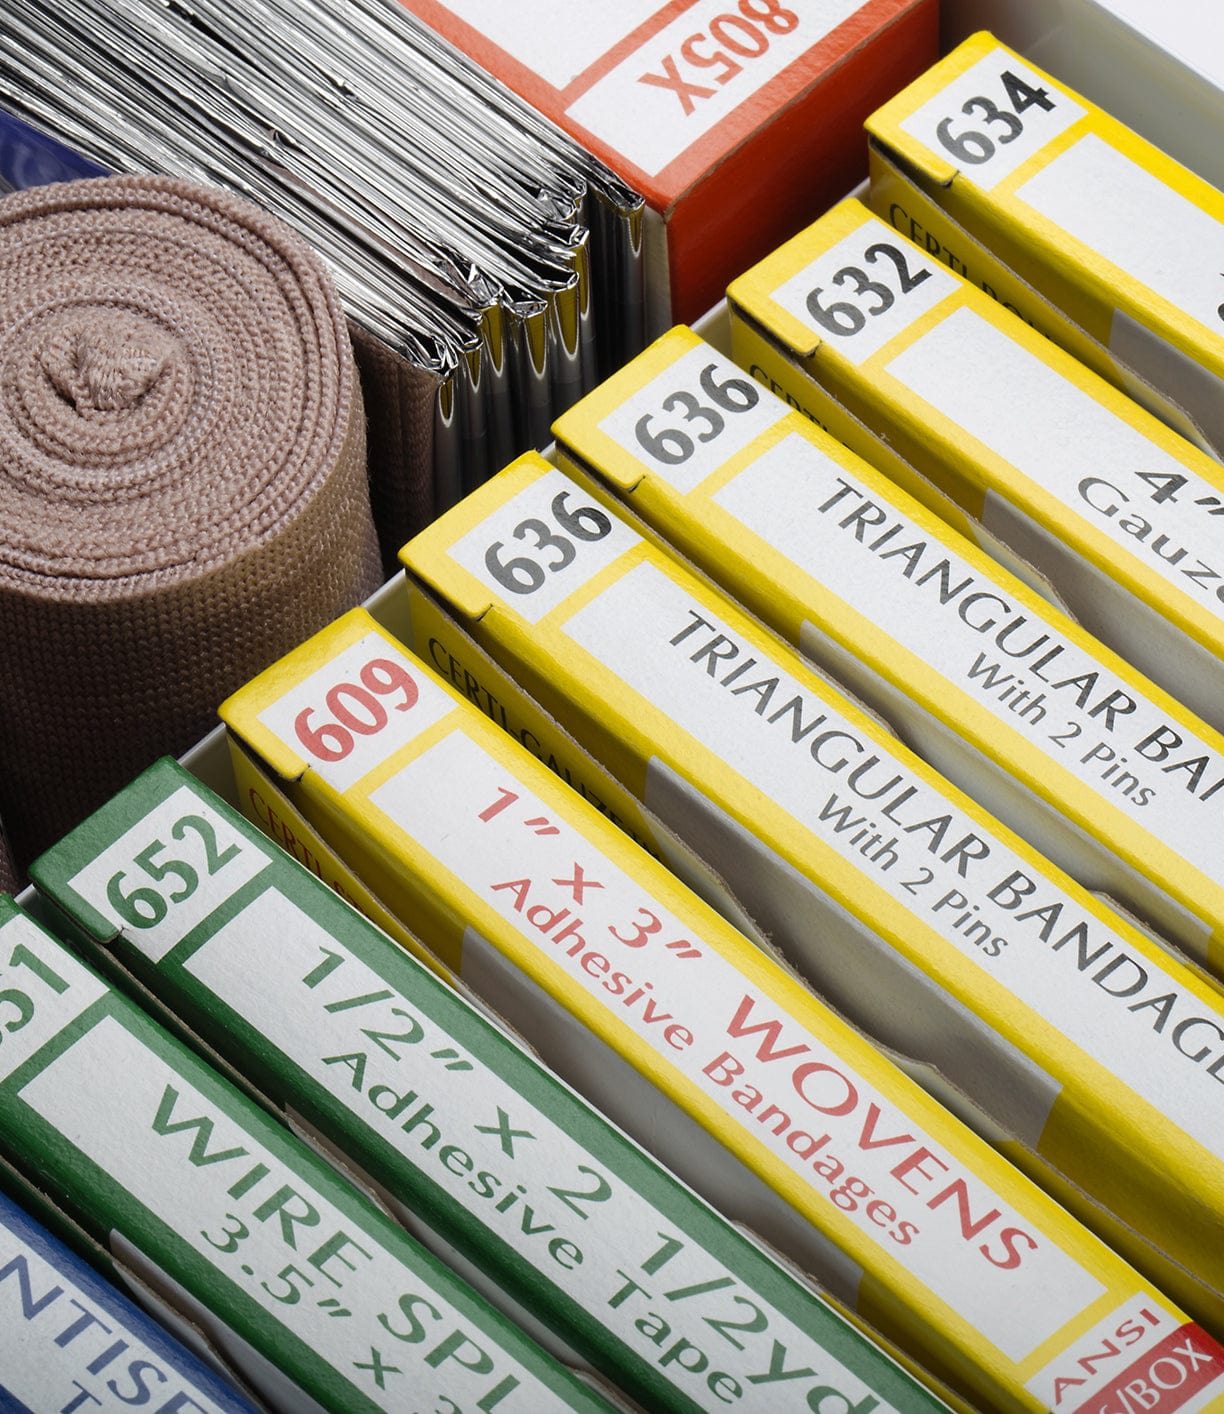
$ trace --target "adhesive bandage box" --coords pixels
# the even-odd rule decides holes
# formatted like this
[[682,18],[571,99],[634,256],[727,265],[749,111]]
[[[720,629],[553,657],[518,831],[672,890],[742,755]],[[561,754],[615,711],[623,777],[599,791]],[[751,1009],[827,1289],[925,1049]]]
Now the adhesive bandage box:
[[694,321],[722,297],[727,281],[861,180],[867,168],[861,125],[873,109],[916,76],[938,55],[938,11],[934,0],[826,0],[797,4],[782,0],[633,0],[630,4],[585,6],[578,24],[572,7],[558,0],[538,0],[528,8],[474,0],[403,0],[409,9],[595,153],[647,200],[644,228],[649,328],[660,333],[675,319]]
[[[1133,1230],[1110,1237],[1217,1324],[1224,1318],[1224,1143],[1224,1012],[1219,991],[1115,914],[936,773],[786,645],[704,581],[636,533],[607,504],[535,456],[523,457],[416,538],[402,553],[418,592],[414,633],[445,640],[447,617],[457,621],[724,879],[744,910],[821,994],[880,1041],[934,1072],[983,1127],[1011,1139],[1009,1152],[1091,1220],[1094,1203]],[[602,534],[590,541],[566,531],[566,522]]]
[[[5,979],[6,1036],[0,1066],[0,1148],[6,1161],[129,1270],[193,1320],[271,1406],[286,1410],[403,1410],[406,1398],[500,1413],[611,1407],[537,1347],[268,1114],[51,937],[12,901],[0,897],[0,961]],[[203,868],[232,858],[233,833],[191,815],[175,845],[190,841]],[[110,891],[124,908],[146,915],[162,902],[155,868],[167,855],[149,843],[150,884],[123,875]],[[186,869],[170,867],[159,878],[169,894],[186,890]]]
[[1086,886],[1124,903],[1224,977],[1224,864],[1215,823],[1224,817],[1224,740],[865,462],[754,382],[690,331],[677,328],[560,418],[555,429],[564,468],[616,493],[624,505],[765,622],[879,712],[926,759]]
[[[1224,470],[1215,462],[993,300],[908,241],[855,200],[840,205],[731,285],[729,292],[734,359],[758,367],[796,396],[814,382],[842,402],[903,458],[1046,576],[1079,622],[1216,729],[1224,729],[1224,524]],[[1170,737],[1164,767],[1189,759]],[[1196,795],[1211,786],[1205,770],[1193,784]],[[853,447],[871,461],[873,447],[868,439]],[[923,495],[920,481],[906,488]]]
[[[332,1147],[405,1225],[441,1256],[452,1250],[495,1305],[510,1299],[509,1311],[566,1363],[596,1371],[645,1409],[687,1411],[709,1408],[807,1411],[839,1392],[845,1406],[934,1411],[941,1406],[806,1286],[711,1210],[469,1004],[173,762],[157,764],[33,865],[35,883],[91,948],[177,1015],[297,1127]],[[205,822],[227,841],[223,861],[213,870],[199,830],[183,821]]]
[[83,1261],[19,1204],[0,1192],[0,1406],[19,1414],[29,1411],[138,1407],[178,1414],[253,1414],[256,1407]]
[[[1143,1279],[761,950],[754,946],[470,704],[456,698],[362,612],[353,611],[248,685],[222,707],[230,729],[261,755],[320,829],[344,845],[357,871],[405,913],[451,968],[502,1012],[554,1068],[722,1208],[815,1273],[864,1320],[978,1405],[1007,1410],[1089,1409],[1112,1394],[1186,1339],[1193,1354],[1178,1356],[1184,1389],[1167,1408],[1224,1407],[1224,1351],[1160,1299]],[[417,682],[410,707],[358,714],[354,692],[368,663],[394,661]],[[1115,1353],[1096,1364],[1083,1360],[1105,1344]]]
[[1120,384],[1132,375],[1188,414],[1214,449],[1224,450],[1224,195],[1097,107],[983,32],[966,41],[873,115],[867,127],[877,152],[1100,347]]

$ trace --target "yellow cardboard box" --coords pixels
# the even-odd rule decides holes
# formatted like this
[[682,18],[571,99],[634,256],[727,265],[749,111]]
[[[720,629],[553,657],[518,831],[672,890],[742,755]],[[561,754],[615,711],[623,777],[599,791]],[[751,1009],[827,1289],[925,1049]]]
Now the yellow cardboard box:
[[893,167],[1105,351],[1099,370],[1128,386],[1137,378],[1191,418],[1218,453],[1224,446],[1224,195],[1098,107],[983,32],[970,38],[874,114],[866,126],[878,157]]
[[[417,592],[412,625],[417,641],[446,640],[448,620],[458,623],[657,817],[717,872],[765,934],[834,1006],[894,1050],[931,1069],[966,1115],[1013,1144],[1008,1152],[1044,1182],[1075,1184],[1080,1196],[1060,1195],[1088,1217],[1101,1207],[1134,1230],[1114,1239],[1194,1310],[1224,1318],[1224,1004],[1218,991],[1129,925],[958,791],[828,683],[796,653],[693,573],[637,534],[611,507],[536,456],[517,461],[416,538],[402,552]],[[590,541],[567,533],[565,521],[600,534]]]
[[1213,782],[1224,788],[1224,740],[864,461],[751,380],[691,331],[677,327],[562,416],[555,426],[560,464],[582,482],[613,490],[623,505],[789,642],[882,714],[915,750],[1086,886],[1122,902],[1224,976],[1224,939],[1211,920],[1224,918],[1224,863],[1214,829]]
[[[1080,623],[1217,730],[1224,730],[1224,519],[1224,469],[974,286],[902,237],[858,202],[849,199],[732,284],[729,291],[733,357],[743,366],[753,365],[797,396],[816,383],[873,428],[874,438],[846,432],[847,442],[871,462],[878,437],[1044,574]],[[916,478],[906,488],[939,509]],[[1167,766],[1180,759],[1172,741]]]
[[[1127,1382],[1161,1389],[1162,1411],[1224,1407],[1224,1349],[788,975],[474,708],[457,698],[358,609],[312,639],[228,701],[223,710],[229,728],[265,759],[309,818],[457,973],[536,1045],[546,1060],[727,1212],[822,1276],[848,1305],[979,1404],[1004,1411],[1068,1410],[1114,1399]],[[574,1208],[599,1201],[597,1187],[574,1187]]]

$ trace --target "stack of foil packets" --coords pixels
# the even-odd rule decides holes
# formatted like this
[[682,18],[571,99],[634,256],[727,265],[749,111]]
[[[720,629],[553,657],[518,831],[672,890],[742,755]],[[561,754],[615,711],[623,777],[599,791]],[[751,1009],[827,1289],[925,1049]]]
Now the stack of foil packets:
[[223,186],[280,215],[304,235],[328,263],[349,314],[366,394],[374,507],[387,560],[410,535],[522,449],[547,443],[551,420],[643,345],[642,199],[617,176],[390,0],[250,0],[239,8],[217,0],[68,0],[52,9],[34,0],[8,0],[0,14],[0,105],[13,120],[0,123],[0,190],[104,171],[163,172]]

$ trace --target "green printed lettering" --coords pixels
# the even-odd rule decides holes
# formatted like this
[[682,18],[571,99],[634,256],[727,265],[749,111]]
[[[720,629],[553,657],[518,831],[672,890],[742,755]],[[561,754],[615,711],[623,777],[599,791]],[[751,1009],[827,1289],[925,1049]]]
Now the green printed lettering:
[[173,1086],[167,1084],[153,1121],[153,1131],[160,1136],[167,1136],[188,1131],[192,1133],[189,1161],[193,1166],[200,1167],[247,1155],[248,1150],[241,1146],[210,1152],[208,1147],[213,1133],[214,1124],[212,1119],[202,1116],[172,1121],[171,1117],[180,1096]]

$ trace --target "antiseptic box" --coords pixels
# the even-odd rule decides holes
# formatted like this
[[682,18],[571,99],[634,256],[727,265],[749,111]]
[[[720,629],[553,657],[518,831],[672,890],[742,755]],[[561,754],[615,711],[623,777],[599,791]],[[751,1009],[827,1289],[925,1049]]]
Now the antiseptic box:
[[[796,397],[816,383],[845,405],[903,458],[1046,576],[1079,622],[1216,729],[1224,731],[1224,519],[1224,469],[1013,314],[854,201],[848,199],[732,284],[728,292],[733,356],[742,366],[755,365]],[[1163,764],[1193,775],[1172,741]],[[875,443],[868,437],[849,445],[871,462]],[[905,488],[925,500],[921,478]],[[1212,783],[1199,777],[1192,793],[1200,796]]]
[[590,485],[612,489],[624,505],[789,642],[878,711],[928,761],[1088,888],[1124,902],[1224,976],[1224,856],[1218,847],[1212,784],[1224,785],[1224,740],[872,467],[759,386],[690,331],[678,327],[560,418],[555,428],[562,467]]
[[[932,1411],[943,1408],[815,1294],[662,1169],[506,1035],[184,770],[168,760],[154,766],[32,866],[36,885],[98,959],[167,1007],[305,1134],[331,1146],[392,1213],[441,1257],[453,1251],[470,1279],[567,1363],[598,1371],[645,1409],[693,1412],[725,1404],[736,1409],[807,1410],[838,1393],[845,1407]],[[228,840],[224,862],[211,869],[198,821]]]
[[931,1070],[952,1103],[1009,1144],[1008,1153],[1091,1222],[1104,1221],[1112,1240],[1188,1306],[1224,1329],[1224,1000],[1217,989],[1123,920],[950,784],[721,593],[633,531],[612,507],[537,457],[527,455],[445,515],[401,552],[414,582],[414,637],[448,643],[455,622],[669,828],[717,872],[764,934],[833,1005],[883,1043]]
[[934,61],[938,53],[938,10],[935,0],[830,0],[794,6],[781,0],[646,0],[583,7],[580,15],[562,0],[538,0],[528,8],[476,0],[402,0],[412,11],[590,149],[647,199],[645,232],[649,328],[653,336],[675,320],[694,321],[721,297],[729,280],[863,179],[867,165],[861,125],[870,112]]
[[978,33],[874,113],[867,126],[877,153],[1105,351],[1097,370],[1133,387],[1126,374],[1151,387],[1195,422],[1212,448],[1224,451],[1224,195],[1083,97],[1030,64],[987,33]]
[[[404,1409],[408,1396],[428,1405],[538,1414],[545,1410],[606,1410],[611,1406],[544,1353],[273,1118],[90,969],[8,898],[0,898],[0,966],[4,974],[5,1040],[0,1055],[0,1155],[123,1266],[199,1326],[268,1404],[283,1411]],[[175,844],[191,838],[200,860],[241,873],[253,862],[231,853],[238,841],[205,817],[188,814]],[[126,888],[122,877],[107,888],[122,907],[147,917],[166,901],[153,885]],[[185,893],[188,875],[175,859],[160,877],[170,893]],[[164,850],[147,849],[153,881]]]
[[[409,918],[445,964],[496,1006],[554,1067],[722,1209],[815,1273],[867,1322],[978,1405],[1000,1410],[1094,1409],[1168,1357],[1182,1362],[1166,1408],[1224,1407],[1224,1351],[1192,1325],[1176,1336],[1152,1287],[761,950],[750,943],[470,704],[459,699],[361,611],[352,611],[226,702],[223,717],[372,888]],[[393,675],[378,662],[411,675],[416,689],[383,694]],[[1162,1118],[1138,1101],[1135,1114],[1162,1129]]]
[[162,1414],[256,1414],[256,1407],[90,1267],[8,1196],[0,1191],[0,1407],[17,1414],[96,1408],[144,1407]]

